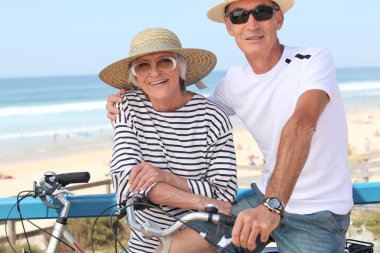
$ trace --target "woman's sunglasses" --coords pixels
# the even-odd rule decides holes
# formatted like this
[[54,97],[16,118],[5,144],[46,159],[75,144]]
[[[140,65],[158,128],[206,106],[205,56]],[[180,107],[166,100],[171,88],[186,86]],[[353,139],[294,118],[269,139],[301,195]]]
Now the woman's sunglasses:
[[260,5],[255,8],[250,10],[240,9],[236,9],[232,11],[228,14],[225,16],[228,16],[233,24],[243,24],[247,22],[251,13],[253,17],[254,17],[256,21],[263,21],[268,20],[272,18],[274,13],[277,9],[275,7],[264,5]]
[[172,57],[164,57],[160,58],[154,62],[147,61],[145,60],[133,62],[131,66],[131,71],[134,76],[139,77],[143,77],[148,75],[155,68],[157,72],[162,73],[167,73],[175,69],[177,63],[177,59]]

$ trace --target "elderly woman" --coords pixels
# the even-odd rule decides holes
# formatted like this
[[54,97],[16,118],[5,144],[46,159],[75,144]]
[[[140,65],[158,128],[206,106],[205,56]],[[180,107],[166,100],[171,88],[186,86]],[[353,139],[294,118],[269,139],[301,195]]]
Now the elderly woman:
[[[104,69],[100,74],[100,78],[108,84],[119,89],[123,88],[129,90],[122,98],[123,102],[115,106],[121,111],[114,123],[114,147],[110,170],[113,183],[119,203],[135,193],[143,193],[153,202],[160,205],[164,210],[172,215],[179,217],[187,213],[189,209],[201,211],[206,203],[216,204],[221,212],[229,214],[236,194],[236,178],[235,155],[232,134],[232,127],[225,112],[204,97],[186,90],[187,85],[195,84],[202,87],[201,80],[214,68],[216,61],[215,55],[207,50],[182,48],[180,41],[173,32],[160,28],[151,28],[138,33],[131,42],[129,57],[112,64]],[[162,228],[172,225],[176,220],[157,209],[146,209],[141,211],[136,211],[136,218],[139,223],[149,220]],[[158,240],[145,238],[141,233],[132,230],[129,245],[129,252],[154,252],[158,245]]]

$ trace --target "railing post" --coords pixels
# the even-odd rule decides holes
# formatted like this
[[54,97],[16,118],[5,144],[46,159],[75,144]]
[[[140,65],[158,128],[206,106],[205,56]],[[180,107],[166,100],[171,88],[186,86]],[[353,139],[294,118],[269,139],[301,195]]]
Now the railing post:
[[8,237],[11,243],[14,244],[16,243],[16,234],[15,221],[7,221],[7,229]]

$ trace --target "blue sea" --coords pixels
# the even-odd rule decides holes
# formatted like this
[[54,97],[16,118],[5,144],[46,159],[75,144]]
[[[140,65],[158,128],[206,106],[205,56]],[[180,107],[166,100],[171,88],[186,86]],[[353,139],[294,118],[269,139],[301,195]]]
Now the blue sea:
[[[25,140],[29,138],[37,140],[44,137],[56,138],[60,136],[84,138],[111,130],[111,125],[106,116],[105,103],[108,95],[117,92],[117,90],[105,84],[95,75],[91,76],[65,76],[0,79],[0,150],[10,143],[17,143],[20,139]],[[337,77],[342,93],[346,110],[349,111],[375,107],[380,108],[380,68],[342,68],[337,70]],[[191,89],[207,96],[226,72],[223,71],[213,71],[204,81],[209,87],[200,91],[193,88]]]

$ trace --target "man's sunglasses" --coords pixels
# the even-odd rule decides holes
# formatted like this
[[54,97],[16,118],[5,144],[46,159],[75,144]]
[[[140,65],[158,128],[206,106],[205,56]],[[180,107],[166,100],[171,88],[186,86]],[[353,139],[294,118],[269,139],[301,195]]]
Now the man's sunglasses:
[[250,14],[258,21],[263,21],[271,19],[273,16],[274,12],[278,10],[277,8],[270,6],[264,5],[260,5],[255,8],[250,10],[240,9],[236,9],[227,14],[226,16],[228,16],[233,24],[243,24],[247,22]]

